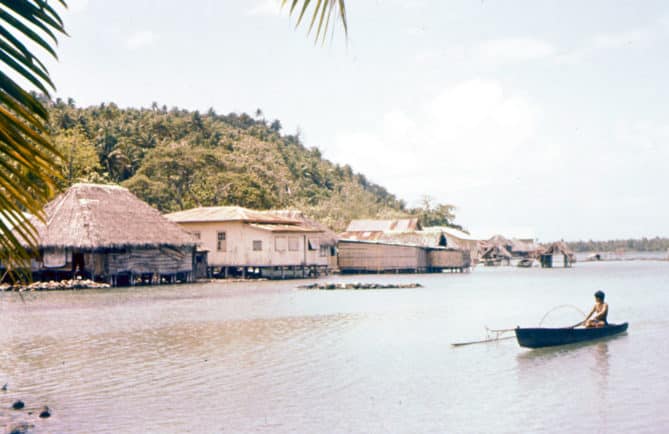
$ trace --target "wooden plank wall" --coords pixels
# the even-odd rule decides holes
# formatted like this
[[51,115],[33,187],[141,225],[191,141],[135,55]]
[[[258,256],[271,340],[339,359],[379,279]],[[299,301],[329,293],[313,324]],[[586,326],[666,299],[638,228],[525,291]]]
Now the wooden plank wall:
[[179,272],[191,272],[193,266],[192,249],[171,249],[167,248],[153,249],[148,249],[134,248],[129,251],[124,253],[113,253],[105,254],[107,262],[106,273],[111,275],[126,272],[131,272],[137,274],[147,273],[168,274],[175,274]]
[[441,268],[446,269],[460,269],[469,268],[471,265],[471,258],[468,251],[460,250],[430,250],[428,253],[428,264],[430,268],[439,269]]
[[339,254],[338,259],[338,266],[341,271],[375,271],[379,272],[384,271],[402,270],[407,271],[424,271],[428,267],[426,250],[420,247],[414,246],[348,242],[343,240],[338,243]]

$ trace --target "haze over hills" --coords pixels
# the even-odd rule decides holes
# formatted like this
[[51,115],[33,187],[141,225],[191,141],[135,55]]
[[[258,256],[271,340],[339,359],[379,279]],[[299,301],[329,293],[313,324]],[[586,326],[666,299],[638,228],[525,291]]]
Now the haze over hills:
[[430,224],[451,224],[454,217],[452,206],[426,203],[423,208],[408,209],[404,202],[381,186],[371,182],[362,174],[356,173],[347,165],[334,164],[324,159],[317,148],[305,148],[298,134],[283,134],[280,120],[265,120],[259,109],[253,117],[245,113],[220,115],[211,108],[206,114],[153,104],[149,109],[120,108],[113,103],[83,108],[76,107],[73,100],[49,102],[52,127],[56,145],[66,158],[62,163],[66,178],[63,187],[78,181],[120,183],[163,213],[199,206],[232,205],[261,209],[297,207],[336,230],[343,230],[351,219],[393,217],[417,215]]

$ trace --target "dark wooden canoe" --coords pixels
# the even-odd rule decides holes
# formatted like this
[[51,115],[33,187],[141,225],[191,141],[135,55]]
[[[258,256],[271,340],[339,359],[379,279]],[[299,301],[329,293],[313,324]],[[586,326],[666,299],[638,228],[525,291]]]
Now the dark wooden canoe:
[[599,328],[516,328],[515,332],[518,343],[521,347],[532,348],[536,348],[563,345],[593,340],[615,335],[626,331],[628,327],[628,323],[612,324]]

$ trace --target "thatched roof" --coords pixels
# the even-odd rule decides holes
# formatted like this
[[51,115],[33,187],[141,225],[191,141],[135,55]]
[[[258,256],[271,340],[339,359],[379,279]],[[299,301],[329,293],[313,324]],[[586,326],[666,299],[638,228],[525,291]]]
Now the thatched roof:
[[562,254],[570,257],[574,256],[574,252],[570,249],[565,242],[562,241],[558,242],[554,242],[544,248],[541,252],[541,254],[547,255]]
[[507,238],[503,236],[498,234],[499,235],[495,235],[488,240],[487,240],[489,245],[494,245],[507,246],[512,245],[512,241]]
[[532,253],[540,251],[541,247],[535,243],[521,240],[517,239],[511,239],[511,251],[515,253]]
[[346,232],[407,232],[421,230],[421,228],[417,218],[409,218],[407,219],[379,220],[352,220],[346,230]]
[[378,241],[397,244],[402,244],[415,245],[423,247],[446,247],[447,241],[441,232],[413,231],[415,232],[387,232],[382,234],[378,239]]
[[43,248],[72,248],[84,250],[93,250],[130,247],[195,246],[196,241],[178,225],[167,220],[156,210],[122,187],[116,185],[76,184],[45,206],[46,224],[33,220],[39,235],[39,245]]
[[512,256],[505,247],[498,245],[492,245],[494,246],[487,247],[481,256],[484,259],[502,258],[506,258],[510,259]]

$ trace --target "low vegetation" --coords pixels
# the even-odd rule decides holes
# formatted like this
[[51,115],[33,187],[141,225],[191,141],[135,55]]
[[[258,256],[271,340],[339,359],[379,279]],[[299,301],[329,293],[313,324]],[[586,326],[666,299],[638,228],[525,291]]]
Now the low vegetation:
[[669,238],[653,237],[655,238],[627,239],[600,241],[577,241],[567,243],[570,248],[577,252],[613,252],[622,250],[625,251],[637,251],[641,252],[656,251],[669,251]]

